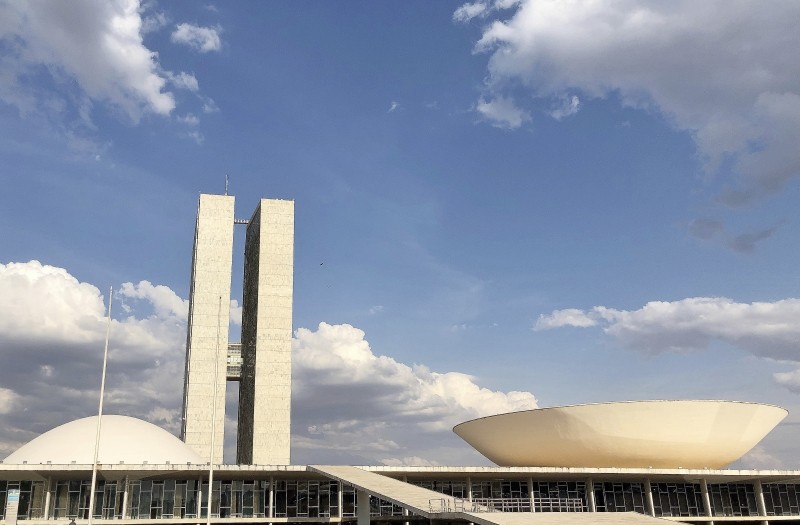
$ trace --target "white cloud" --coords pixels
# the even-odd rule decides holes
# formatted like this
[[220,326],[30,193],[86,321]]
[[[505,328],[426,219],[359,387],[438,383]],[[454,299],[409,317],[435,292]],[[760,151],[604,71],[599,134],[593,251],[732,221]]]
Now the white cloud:
[[[377,461],[385,459],[387,450],[400,452],[399,456],[436,457],[430,452],[435,446],[446,445],[458,449],[462,447],[451,431],[452,426],[465,420],[491,414],[536,407],[535,397],[527,392],[498,392],[479,387],[472,377],[458,372],[436,373],[423,366],[408,366],[389,357],[374,354],[362,331],[349,325],[329,325],[322,322],[316,331],[301,328],[297,330],[293,348],[294,399],[296,404],[294,436],[298,447],[310,459],[318,457],[319,451],[331,450],[364,460]],[[462,459],[473,454],[469,449],[464,449]],[[304,449],[315,448],[316,453]]]
[[580,98],[576,95],[568,96],[564,96],[560,97],[559,104],[557,104],[555,108],[549,111],[550,116],[557,120],[561,120],[577,113],[580,108]]
[[[541,315],[534,328],[540,330],[566,326],[587,327],[602,326],[605,333],[617,339],[631,349],[650,353],[667,352],[688,352],[706,349],[715,341],[731,344],[754,355],[780,361],[800,362],[800,299],[791,298],[773,302],[738,303],[723,297],[697,297],[670,302],[653,300],[638,310],[619,310],[599,305],[587,311],[575,309],[557,310],[548,315]],[[776,374],[776,381],[790,387],[797,378],[796,373]]]
[[[497,18],[487,25],[474,50],[489,53],[487,91],[477,108],[485,107],[484,99],[497,100],[520,86],[543,101],[577,91],[585,97],[617,97],[624,105],[659,112],[673,127],[690,133],[709,173],[723,175],[728,188],[721,197],[730,205],[741,205],[763,196],[780,191],[787,181],[800,175],[800,65],[795,51],[800,45],[800,35],[795,22],[800,16],[800,2],[771,3],[769,10],[756,2],[731,3],[721,0],[698,2],[692,0],[658,3],[636,0],[563,2],[559,0],[523,0],[506,20]],[[453,15],[458,21],[494,12],[494,3],[478,2],[461,6]],[[508,127],[520,127],[512,117],[490,119],[490,123],[505,122]],[[513,109],[511,116],[524,112],[509,99],[504,104]]]
[[521,2],[521,0],[504,0],[484,1],[480,0],[472,3],[465,3],[456,10],[453,15],[453,20],[457,22],[467,22],[477,17],[484,17],[493,12],[513,7]]
[[186,124],[190,126],[196,126],[200,124],[200,119],[192,113],[185,114],[187,115],[177,117],[177,120]]
[[241,326],[242,322],[242,306],[238,304],[238,301],[233,298],[230,302],[230,323],[235,324],[233,325]]
[[[340,459],[424,464],[434,458],[438,461],[469,463],[484,461],[450,431],[454,424],[478,416],[536,407],[535,397],[527,392],[499,392],[480,387],[473,377],[457,372],[438,373],[420,365],[410,366],[373,352],[362,331],[351,326],[320,324],[317,330],[298,329],[293,344],[293,445],[295,462],[336,461]],[[104,297],[96,287],[79,281],[65,270],[33,261],[0,265],[0,393],[0,409],[4,423],[0,430],[0,451],[8,452],[37,434],[69,420],[95,413],[106,325]],[[112,323],[106,399],[106,413],[119,413],[144,418],[176,433],[179,427],[188,302],[166,286],[143,281],[123,284],[115,297],[117,318]],[[235,324],[241,314],[237,301],[231,301],[231,318]]]
[[476,106],[476,110],[489,122],[494,126],[503,129],[514,129],[519,128],[522,124],[531,120],[528,112],[516,106],[513,100],[507,97],[498,96],[491,100],[480,99]]
[[184,136],[193,140],[199,145],[203,145],[205,138],[204,136],[201,132],[197,131],[190,131],[186,133],[185,132]]
[[389,108],[387,112],[390,113],[391,113],[397,110],[400,106],[400,105],[398,102],[394,101],[392,101]]
[[178,89],[185,89],[196,93],[199,89],[199,85],[196,77],[192,74],[184,72],[181,72],[176,74],[170,73],[167,75],[172,85]]
[[172,316],[179,318],[188,318],[188,300],[182,299],[169,288],[162,285],[154,285],[148,281],[144,280],[135,285],[129,282],[123,284],[119,292],[122,297],[147,300],[153,307],[157,316],[164,318]]
[[[106,326],[104,297],[96,287],[79,281],[63,269],[31,261],[27,263],[0,264],[0,356],[0,382],[3,386],[0,406],[13,401],[13,409],[4,414],[4,424],[0,431],[0,449],[8,449],[13,443],[29,440],[37,434],[72,419],[92,414],[96,410]],[[106,404],[108,413],[121,413],[145,418],[166,413],[177,414],[180,405],[185,337],[185,302],[167,288],[143,281],[136,285],[128,283],[122,286],[118,298],[141,300],[154,312],[150,315],[132,315],[112,321]],[[179,418],[161,423],[172,432],[178,431]]]
[[534,326],[534,330],[543,330],[557,328],[566,326],[579,327],[589,327],[597,325],[597,321],[579,309],[565,309],[561,310],[557,310],[548,315],[540,315]]
[[748,469],[779,469],[786,468],[786,462],[771,454],[761,445],[757,445],[740,459],[736,463],[741,464],[741,468]]
[[[13,2],[0,4],[0,37],[7,54],[0,61],[0,69],[5,71],[0,80],[0,98],[17,106],[23,114],[37,110],[47,100],[64,100],[63,92],[73,79],[90,99],[105,101],[120,109],[136,122],[144,112],[167,115],[176,107],[173,95],[164,89],[166,80],[161,74],[156,54],[143,45],[140,7],[138,0],[118,0],[96,3],[88,2]],[[59,88],[48,91],[40,83],[34,84],[32,78],[46,70]]]
[[219,108],[213,99],[209,98],[203,98],[203,112],[207,114],[219,112]]
[[485,2],[476,2],[472,3],[466,3],[459,7],[453,14],[453,21],[466,22],[476,17],[483,15],[487,12],[488,7]]
[[779,384],[791,391],[800,394],[800,369],[788,372],[782,372],[773,374],[773,379]]
[[175,43],[186,45],[196,51],[203,53],[214,51],[219,51],[221,48],[220,28],[204,27],[186,23],[177,24],[175,31],[171,35],[171,40]]
[[168,18],[164,12],[156,12],[144,16],[142,20],[142,33],[145,34],[158,31],[167,25],[169,22]]
[[16,393],[9,389],[0,387],[0,414],[7,414],[11,412],[14,408],[16,402],[19,397]]
[[440,466],[441,463],[416,456],[406,456],[408,457],[396,458],[385,458],[381,460],[381,463],[388,466]]

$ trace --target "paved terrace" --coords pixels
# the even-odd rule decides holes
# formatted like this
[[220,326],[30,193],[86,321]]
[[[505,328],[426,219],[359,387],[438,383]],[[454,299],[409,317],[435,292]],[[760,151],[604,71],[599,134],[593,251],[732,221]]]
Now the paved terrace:
[[462,521],[483,525],[579,525],[613,523],[623,525],[661,525],[673,522],[636,513],[539,513],[501,512],[467,508],[468,502],[356,467],[346,466],[309,466],[310,470],[352,486],[358,491],[358,525],[368,525],[370,521],[368,499],[370,495],[389,501],[407,510],[411,513],[433,520]]

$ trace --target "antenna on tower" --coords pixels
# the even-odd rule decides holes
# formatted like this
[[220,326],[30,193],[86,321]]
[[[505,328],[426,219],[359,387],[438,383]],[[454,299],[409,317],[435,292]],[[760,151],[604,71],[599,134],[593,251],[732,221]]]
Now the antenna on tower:
[[226,173],[225,180],[225,191],[224,195],[226,196],[228,195],[229,181],[229,177]]

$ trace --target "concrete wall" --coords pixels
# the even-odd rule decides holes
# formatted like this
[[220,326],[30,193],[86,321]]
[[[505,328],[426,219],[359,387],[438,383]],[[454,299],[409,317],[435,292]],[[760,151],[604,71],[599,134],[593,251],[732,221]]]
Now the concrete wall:
[[294,201],[262,199],[249,224],[245,252],[242,334],[242,356],[243,360],[240,390],[237,450],[237,464],[254,464],[288,465],[290,461],[291,355],[293,282]]
[[213,413],[214,442],[213,461],[220,464],[223,459],[226,371],[226,362],[228,339],[234,219],[234,196],[203,195],[199,199],[193,256],[189,311],[182,430],[181,438],[207,462],[211,457],[212,419]]

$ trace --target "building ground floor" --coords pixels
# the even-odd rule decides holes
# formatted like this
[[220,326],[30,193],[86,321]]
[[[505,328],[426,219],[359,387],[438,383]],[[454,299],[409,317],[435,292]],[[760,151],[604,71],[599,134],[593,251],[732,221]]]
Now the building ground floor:
[[[800,471],[519,468],[479,467],[342,467],[277,467],[223,465],[215,467],[210,488],[208,465],[100,465],[92,512],[93,520],[118,524],[132,522],[184,523],[207,522],[210,507],[211,521],[246,523],[322,523],[359,522],[412,523],[433,521],[467,523],[477,514],[506,513],[596,513],[632,513],[679,522],[702,523],[751,523],[755,522],[800,523]],[[0,465],[0,519],[4,525],[47,523],[88,520],[90,512],[91,465]],[[367,478],[349,479],[352,473],[366,473]],[[419,490],[405,494],[404,487]],[[383,485],[380,480],[392,481],[393,485]]]

